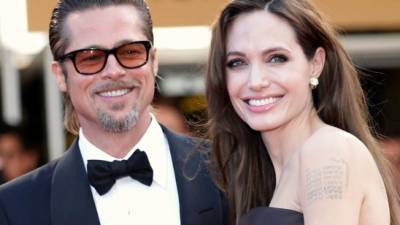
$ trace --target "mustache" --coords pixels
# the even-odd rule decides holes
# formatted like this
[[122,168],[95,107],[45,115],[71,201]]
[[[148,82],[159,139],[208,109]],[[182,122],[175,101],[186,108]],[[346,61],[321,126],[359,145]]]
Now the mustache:
[[94,93],[95,93],[112,90],[115,89],[129,88],[130,89],[135,88],[140,86],[140,82],[136,80],[132,80],[128,81],[113,81],[105,83],[97,84],[93,87],[91,92]]

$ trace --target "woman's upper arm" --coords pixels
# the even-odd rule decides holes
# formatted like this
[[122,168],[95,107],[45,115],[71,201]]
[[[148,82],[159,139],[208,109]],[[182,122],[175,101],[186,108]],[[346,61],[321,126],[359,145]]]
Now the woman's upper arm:
[[377,170],[374,162],[368,150],[363,144],[353,137],[334,137],[316,139],[303,146],[300,155],[300,182],[299,195],[305,221],[305,225],[318,225],[322,224],[327,225],[333,224],[350,225],[359,225],[361,208],[367,192],[369,191],[371,182],[375,182],[376,178],[380,176]]

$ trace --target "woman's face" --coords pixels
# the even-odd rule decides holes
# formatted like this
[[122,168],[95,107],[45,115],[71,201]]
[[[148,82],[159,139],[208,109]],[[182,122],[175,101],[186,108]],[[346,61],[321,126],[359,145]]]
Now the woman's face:
[[231,102],[236,112],[252,129],[260,131],[268,131],[279,128],[290,122],[309,114],[313,108],[311,91],[309,83],[311,77],[318,77],[323,67],[325,54],[322,48],[318,49],[313,59],[308,60],[297,41],[294,29],[283,19],[269,12],[260,10],[239,15],[228,30],[226,49],[226,73],[227,87]]

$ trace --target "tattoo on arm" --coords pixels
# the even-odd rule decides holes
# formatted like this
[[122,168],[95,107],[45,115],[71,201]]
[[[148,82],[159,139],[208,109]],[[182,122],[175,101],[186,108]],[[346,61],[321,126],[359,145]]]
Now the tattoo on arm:
[[305,173],[306,177],[306,203],[310,204],[318,200],[324,200],[328,199],[333,200],[342,199],[344,190],[348,183],[347,169],[347,165],[344,160],[338,159],[332,159],[330,163],[327,165],[319,168],[307,169]]

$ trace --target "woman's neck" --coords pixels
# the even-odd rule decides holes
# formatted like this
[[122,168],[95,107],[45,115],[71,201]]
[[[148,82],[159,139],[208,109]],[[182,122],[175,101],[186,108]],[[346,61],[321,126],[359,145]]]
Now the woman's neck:
[[316,130],[325,125],[318,116],[314,109],[303,113],[292,120],[275,129],[263,132],[262,131],[262,136],[264,144],[265,144],[273,164],[275,171],[276,177],[278,180],[281,173],[282,173],[285,167],[295,153],[303,144]]

